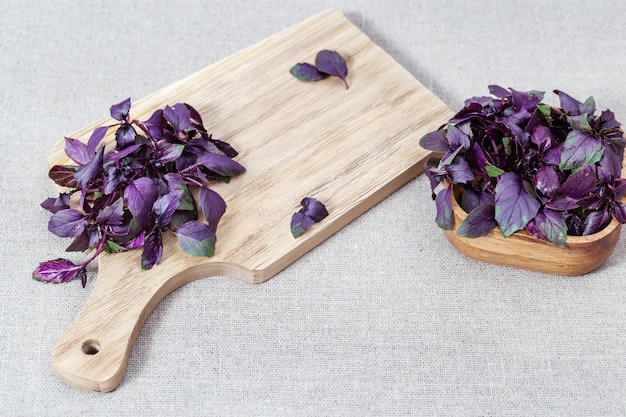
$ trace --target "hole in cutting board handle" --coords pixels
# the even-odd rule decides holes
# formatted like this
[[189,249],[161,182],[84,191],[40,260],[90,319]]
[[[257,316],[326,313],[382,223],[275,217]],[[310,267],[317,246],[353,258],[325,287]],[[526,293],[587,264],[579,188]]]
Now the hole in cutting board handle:
[[97,354],[100,350],[100,345],[98,341],[91,339],[89,339],[83,343],[82,348],[83,353],[84,353],[88,355],[93,355]]

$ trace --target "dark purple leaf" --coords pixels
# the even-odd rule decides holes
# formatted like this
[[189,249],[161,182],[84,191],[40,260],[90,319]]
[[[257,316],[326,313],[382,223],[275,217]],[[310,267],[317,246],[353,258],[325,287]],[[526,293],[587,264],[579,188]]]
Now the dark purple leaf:
[[532,132],[531,137],[531,141],[535,144],[542,150],[547,149],[544,144],[552,141],[553,137],[552,133],[548,127],[543,125],[538,125]]
[[155,202],[153,206],[153,212],[156,223],[161,226],[166,226],[170,221],[171,216],[177,208],[180,202],[183,197],[183,190],[178,190],[176,191],[172,191],[158,198]]
[[245,169],[242,165],[225,155],[210,153],[205,153],[198,157],[195,163],[201,165],[218,174],[224,176],[234,176],[244,173]]
[[548,241],[564,249],[567,238],[567,227],[565,217],[561,212],[545,208],[541,210],[539,210],[535,218],[535,226]]
[[343,82],[346,88],[349,88],[347,80],[348,71],[345,59],[335,51],[323,50],[316,55],[315,65],[320,72],[339,77]]
[[554,145],[545,152],[542,158],[542,161],[547,164],[550,164],[555,166],[559,166],[561,159],[561,155],[563,147],[563,143],[558,143]]
[[216,192],[208,188],[201,187],[198,194],[200,206],[209,225],[215,233],[218,224],[226,209],[226,204],[222,197]]
[[189,109],[182,103],[178,103],[171,107],[167,105],[163,111],[163,115],[165,119],[173,126],[177,133],[187,129],[193,128],[191,121],[191,117]]
[[580,106],[582,103],[565,93],[558,90],[554,90],[554,93],[558,95],[560,102],[561,107],[565,113],[572,115],[576,115],[580,114]]
[[[584,228],[581,235],[585,236],[590,235],[598,232],[605,228],[610,222],[612,219],[611,215],[605,210],[600,210],[591,212],[586,218],[584,222]],[[617,214],[618,210],[614,210],[614,214]]]
[[73,188],[77,186],[76,178],[75,180],[74,176],[79,168],[78,166],[70,166],[56,165],[50,168],[48,175],[57,185],[64,187],[69,187]]
[[503,236],[506,237],[519,230],[525,228],[526,224],[535,217],[541,205],[534,193],[532,186],[517,174],[512,172],[507,172],[501,176],[499,181],[495,188],[495,218],[502,231]]
[[56,235],[60,237],[74,237],[79,235],[84,229],[86,222],[85,215],[78,211],[73,209],[65,209],[53,214],[48,225],[48,230]]
[[438,193],[435,200],[437,212],[435,220],[439,227],[445,230],[449,230],[453,227],[454,223],[454,219],[453,215],[451,197],[451,187],[446,187]]
[[64,150],[67,156],[81,166],[87,164],[91,159],[93,155],[87,152],[87,145],[80,141],[72,138],[66,137]]
[[147,121],[141,122],[139,124],[153,140],[157,141],[163,139],[163,129],[165,124],[163,114],[163,110],[159,110],[155,111],[152,115]]
[[62,258],[57,259],[40,263],[33,272],[33,279],[44,282],[55,283],[62,283],[77,279],[81,279],[84,288],[86,281],[86,273],[84,265],[76,265],[68,259]]
[[119,185],[127,180],[124,173],[122,170],[118,170],[115,165],[109,165],[104,168],[104,172],[103,191],[105,195],[109,195],[115,191]]
[[609,181],[614,178],[619,178],[621,174],[623,157],[618,156],[615,152],[613,152],[610,146],[605,145],[605,150],[598,164],[598,177],[600,183],[605,183]]
[[70,193],[62,193],[56,198],[49,198],[45,200],[41,203],[41,207],[52,213],[55,213],[62,210],[69,208],[70,197]]
[[601,158],[604,151],[604,147],[601,141],[580,130],[572,130],[567,136],[563,146],[559,168],[561,170],[574,170],[579,168],[584,164],[588,164],[592,165],[598,162]]
[[154,220],[152,216],[152,207],[158,196],[157,186],[154,180],[148,177],[142,177],[130,182],[124,190],[124,197],[127,207],[145,231],[149,231],[154,224]]
[[552,166],[548,165],[540,168],[535,175],[534,184],[537,190],[543,194],[551,198],[555,196],[561,185],[560,182],[560,177],[558,171]]
[[83,231],[80,235],[76,236],[72,242],[66,249],[67,252],[84,252],[90,248],[94,248],[98,243],[100,239],[100,235],[96,227],[88,225]]
[[492,204],[482,204],[477,206],[469,212],[467,217],[461,224],[457,232],[458,235],[463,237],[474,238],[484,236],[490,233],[497,225],[495,218],[495,206]]
[[130,110],[131,104],[131,99],[127,98],[121,102],[110,107],[110,113],[112,118],[119,121],[126,121]]
[[597,179],[593,167],[587,164],[585,164],[576,172],[568,177],[558,191],[559,194],[578,200],[585,198],[595,191],[597,184]]
[[79,170],[75,172],[74,177],[78,185],[84,187],[90,183],[102,172],[103,168],[103,162],[104,146],[101,146],[96,153],[96,156],[86,164],[79,168]]
[[218,149],[229,157],[232,158],[236,157],[239,153],[228,143],[220,140],[214,139],[210,139],[210,142],[214,144]]
[[437,152],[444,152],[449,151],[451,147],[446,138],[445,131],[437,130],[438,131],[431,132],[423,136],[419,141],[419,145],[425,149]]
[[493,195],[489,193],[485,192],[480,192],[474,189],[470,188],[463,192],[461,199],[461,206],[464,211],[468,213],[478,206],[486,204],[495,205],[495,199]]
[[175,232],[178,239],[179,246],[184,252],[194,256],[203,256],[210,257],[214,255],[216,238],[213,228],[203,223],[196,221],[189,221],[180,226]]
[[[481,149],[479,144],[475,142],[472,146],[467,153],[467,161],[473,169],[480,171],[487,171],[488,167],[497,168],[490,164],[489,164],[482,149]],[[499,176],[501,173],[498,172],[496,175],[491,175],[495,173],[493,172],[491,173],[487,173],[491,176]]]
[[626,223],[626,204],[620,201],[617,201],[613,203],[613,215],[619,222],[623,224]]
[[154,153],[155,158],[154,165],[158,167],[165,165],[165,164],[173,161],[180,157],[186,145],[180,144],[166,144],[165,146]]
[[96,223],[101,225],[116,226],[121,225],[123,221],[123,209],[124,203],[122,198],[118,198],[115,202],[101,210],[96,219]]
[[319,71],[315,66],[307,63],[298,63],[291,68],[290,72],[293,76],[299,80],[308,82],[309,81],[314,81],[322,79],[327,77],[329,75]]
[[461,129],[453,125],[448,125],[446,134],[447,142],[449,142],[449,146],[446,150],[452,149],[456,149],[461,147],[465,150],[469,149],[471,145],[471,141],[469,135]]
[[87,154],[91,157],[95,152],[110,127],[111,126],[102,126],[95,129],[89,139],[87,143]]
[[300,212],[292,214],[291,227],[291,232],[293,237],[297,238],[309,229],[315,222],[312,218]]
[[320,202],[314,198],[309,197],[305,197],[301,202],[302,209],[300,210],[303,214],[312,218],[314,222],[319,222],[328,216],[329,214],[324,204]]
[[471,167],[466,160],[460,157],[457,157],[452,164],[446,166],[445,168],[449,176],[451,182],[457,184],[462,184],[470,182],[475,178],[474,174]]
[[162,234],[158,229],[154,229],[145,239],[141,259],[141,263],[142,269],[147,270],[152,268],[155,264],[159,264],[162,258],[163,249],[162,240]]
[[513,94],[510,91],[498,85],[489,85],[488,88],[490,93],[495,96],[499,98],[504,98],[509,97]]
[[117,148],[115,149],[121,150],[133,145],[135,145],[136,133],[132,125],[128,124],[122,124],[117,130],[115,135],[117,144]]

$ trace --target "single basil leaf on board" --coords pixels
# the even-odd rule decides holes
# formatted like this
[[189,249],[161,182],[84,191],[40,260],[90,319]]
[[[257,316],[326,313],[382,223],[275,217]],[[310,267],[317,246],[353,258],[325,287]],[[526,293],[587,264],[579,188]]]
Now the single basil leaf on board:
[[291,231],[293,236],[297,238],[309,229],[314,223],[319,222],[328,216],[328,212],[324,204],[311,197],[305,197],[301,202],[302,207],[299,212],[293,214],[291,222]]
[[91,159],[93,155],[88,154],[87,149],[87,145],[80,141],[72,138],[66,137],[64,150],[67,156],[68,156],[74,161],[81,166],[87,164]]
[[495,218],[499,225],[504,237],[508,237],[513,233],[524,228],[530,220],[535,217],[541,205],[534,193],[532,186],[515,173],[511,172],[506,172],[501,177],[495,188],[496,193],[495,198]]
[[535,224],[537,228],[546,239],[553,244],[554,244],[561,248],[564,248],[567,240],[567,226],[565,217],[561,212],[549,209],[550,208],[544,208],[539,210],[535,218]]
[[315,66],[320,72],[339,77],[343,82],[347,90],[349,87],[347,80],[348,71],[345,59],[340,54],[335,51],[323,50],[316,55]]
[[85,287],[86,281],[86,271],[84,265],[77,265],[65,258],[60,258],[40,263],[33,272],[33,279],[44,282],[55,283],[64,283],[76,279],[80,279],[83,287]]
[[194,256],[202,256],[211,257],[214,255],[216,239],[214,231],[210,226],[198,221],[188,221],[179,227],[175,232],[180,247],[184,252]]
[[459,236],[473,238],[484,236],[490,233],[497,225],[495,218],[495,206],[492,204],[482,204],[475,207],[468,215],[458,228],[457,233]]
[[293,76],[299,80],[307,82],[320,80],[325,78],[329,75],[319,71],[314,65],[306,63],[298,63],[291,68],[290,72]]

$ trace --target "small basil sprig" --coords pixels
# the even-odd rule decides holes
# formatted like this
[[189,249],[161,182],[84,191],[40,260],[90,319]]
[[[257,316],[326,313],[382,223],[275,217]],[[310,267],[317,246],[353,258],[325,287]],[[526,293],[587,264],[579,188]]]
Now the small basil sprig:
[[[86,286],[86,266],[103,251],[110,252],[142,248],[141,267],[148,270],[161,261],[163,249],[162,236],[168,232],[175,233],[181,250],[195,256],[214,256],[217,226],[226,209],[226,203],[220,195],[209,187],[217,181],[228,182],[231,177],[244,173],[245,168],[233,159],[239,154],[228,143],[215,139],[206,131],[199,113],[191,105],[180,103],[158,110],[146,121],[130,119],[131,100],[127,99],[110,107],[110,116],[118,122],[94,130],[87,143],[71,138],[65,138],[65,152],[77,165],[54,165],[49,172],[50,179],[65,189],[58,197],[45,199],[41,206],[52,213],[47,229],[58,236],[74,238],[67,251],[92,251],[92,255],[84,262],[78,265],[65,258],[40,263],[33,273],[33,278],[40,281],[58,283],[79,279]],[[110,128],[115,128],[115,147],[106,153],[102,141]],[[198,202],[189,188],[199,187]],[[200,221],[198,205],[203,213],[204,221]],[[70,206],[71,199],[77,203]]]
[[323,50],[316,54],[315,65],[307,63],[299,63],[295,65],[290,69],[290,73],[299,80],[308,82],[320,80],[330,76],[335,76],[341,79],[348,90],[349,86],[347,79],[348,71],[345,59],[340,54],[335,51]]
[[291,224],[291,232],[294,237],[298,237],[310,228],[314,223],[319,222],[328,216],[328,212],[324,204],[323,204],[314,198],[310,197],[305,197],[301,202],[302,208],[298,212],[293,214]]

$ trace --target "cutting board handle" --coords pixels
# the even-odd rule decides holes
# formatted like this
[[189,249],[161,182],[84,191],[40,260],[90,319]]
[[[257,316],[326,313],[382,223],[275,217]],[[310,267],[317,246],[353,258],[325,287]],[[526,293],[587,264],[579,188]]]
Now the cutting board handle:
[[[55,375],[65,383],[87,391],[107,392],[116,388],[122,380],[132,348],[145,320],[162,299],[178,287],[198,278],[219,275],[237,276],[246,271],[223,262],[207,263],[190,268],[189,265],[171,260],[156,266],[149,270],[140,270],[137,250],[111,255],[104,254],[99,257],[99,268],[98,277],[92,293],[81,311],[70,325],[53,350],[52,364]],[[121,273],[119,265],[126,265],[127,271]]]

